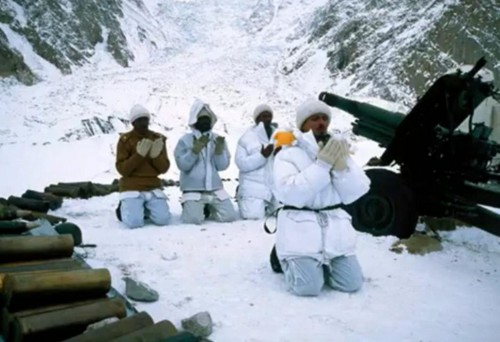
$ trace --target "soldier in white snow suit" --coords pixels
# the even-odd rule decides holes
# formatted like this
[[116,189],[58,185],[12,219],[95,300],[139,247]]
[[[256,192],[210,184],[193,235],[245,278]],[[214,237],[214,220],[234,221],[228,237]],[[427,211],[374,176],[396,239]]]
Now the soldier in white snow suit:
[[271,213],[274,209],[274,201],[271,189],[272,183],[272,169],[274,146],[272,138],[275,126],[272,122],[273,118],[273,112],[270,106],[266,104],[261,104],[254,109],[253,117],[256,124],[249,128],[238,141],[235,157],[236,163],[239,169],[239,184],[237,196],[240,215],[245,219],[260,219],[265,217],[266,213]]
[[211,218],[221,222],[230,222],[236,219],[236,212],[228,194],[224,188],[218,172],[228,168],[230,161],[230,154],[224,137],[213,133],[212,129],[218,119],[208,105],[197,99],[191,107],[188,123],[192,130],[181,138],[176,145],[174,153],[176,163],[181,172],[180,177],[180,188],[183,193],[182,200],[182,213],[181,218],[184,223],[201,224],[205,218],[205,209],[209,210]]
[[356,292],[362,285],[362,272],[355,253],[356,233],[351,223],[351,215],[337,206],[355,201],[369,190],[370,181],[363,171],[350,157],[349,146],[346,142],[330,135],[327,131],[331,118],[330,108],[322,102],[314,99],[305,102],[297,108],[296,119],[297,130],[293,132],[296,139],[292,145],[284,148],[275,157],[273,174],[274,178],[273,192],[279,202],[285,206],[279,211],[277,219],[276,251],[284,273],[286,282],[290,291],[298,296],[317,296],[325,284],[334,289],[346,292]]

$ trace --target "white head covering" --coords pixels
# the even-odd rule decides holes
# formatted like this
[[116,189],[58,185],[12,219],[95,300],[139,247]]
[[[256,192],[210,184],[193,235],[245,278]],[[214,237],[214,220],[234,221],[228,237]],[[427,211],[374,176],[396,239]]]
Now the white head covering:
[[150,112],[143,106],[139,104],[135,104],[130,110],[129,115],[129,119],[130,123],[132,123],[137,119],[143,117],[148,117],[146,118],[150,119]]
[[328,116],[328,120],[331,121],[331,112],[330,107],[323,102],[319,100],[313,99],[309,99],[302,103],[296,110],[296,124],[298,129],[300,129],[306,120],[311,116],[315,114],[324,114]]
[[260,104],[254,109],[253,116],[254,122],[260,114],[264,112],[268,112],[272,114],[273,114],[273,110],[272,109],[269,105],[265,104]]
[[197,121],[198,117],[203,116],[209,116],[211,120],[211,125],[212,129],[213,127],[217,121],[217,117],[216,116],[211,109],[209,105],[198,99],[195,99],[195,100],[190,110],[188,124],[189,126],[193,126]]

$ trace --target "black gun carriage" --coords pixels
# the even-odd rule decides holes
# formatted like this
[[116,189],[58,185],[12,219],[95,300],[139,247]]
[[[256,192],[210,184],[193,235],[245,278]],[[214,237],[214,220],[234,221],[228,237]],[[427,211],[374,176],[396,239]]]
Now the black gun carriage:
[[[454,218],[465,223],[476,226],[500,237],[500,216],[494,208],[500,208],[500,166],[493,161],[500,152],[500,144],[490,139],[492,128],[480,123],[471,123],[475,108],[488,97],[498,98],[499,94],[492,82],[483,79],[477,74],[487,61],[482,57],[469,72],[458,71],[440,76],[406,115],[389,111],[367,103],[357,102],[325,91],[319,95],[320,99],[330,106],[340,109],[356,117],[353,127],[354,133],[377,142],[385,150],[378,160],[377,167],[368,167],[366,171],[371,181],[371,190],[357,201],[347,207],[356,229],[376,235],[395,235],[404,239],[414,232],[419,216]],[[459,125],[469,119],[469,133],[457,130]]]

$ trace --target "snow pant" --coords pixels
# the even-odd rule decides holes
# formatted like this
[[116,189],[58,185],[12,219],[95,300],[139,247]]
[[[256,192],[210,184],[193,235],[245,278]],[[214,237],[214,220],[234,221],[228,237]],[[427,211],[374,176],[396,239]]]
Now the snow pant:
[[141,192],[138,197],[127,198],[121,199],[120,209],[122,222],[129,228],[136,228],[144,226],[144,215],[145,207],[148,211],[151,222],[160,226],[168,225],[171,216],[166,197],[158,197],[151,193],[145,193]]
[[266,214],[271,214],[275,207],[275,203],[261,199],[250,197],[238,197],[238,205],[240,214],[243,219],[247,219],[252,220],[261,219],[266,217]]
[[207,206],[210,212],[209,217],[219,222],[231,222],[236,220],[236,212],[230,199],[220,200],[216,198],[211,198],[209,199],[204,196],[199,200],[187,200],[182,203],[182,210],[181,219],[183,223],[194,224],[201,224],[205,218],[204,208]]
[[308,257],[300,257],[283,260],[282,264],[286,282],[290,291],[296,295],[301,296],[318,296],[325,282],[331,288],[344,292],[354,292],[360,289],[362,285],[363,278],[360,266],[356,256],[342,256],[334,258],[326,265],[322,265],[318,260]]

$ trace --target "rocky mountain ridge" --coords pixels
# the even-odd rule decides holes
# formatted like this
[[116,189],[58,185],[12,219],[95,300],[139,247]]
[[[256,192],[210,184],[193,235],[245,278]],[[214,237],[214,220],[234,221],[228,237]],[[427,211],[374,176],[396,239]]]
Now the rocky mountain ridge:
[[334,86],[347,80],[351,86],[352,93],[359,95],[376,96],[392,101],[402,101],[407,105],[414,103],[416,97],[421,96],[430,84],[440,75],[463,64],[473,64],[483,55],[488,61],[487,67],[494,72],[498,84],[500,76],[500,7],[497,0],[487,0],[479,2],[471,0],[423,1],[411,0],[391,1],[367,0],[331,0],[317,12],[310,24],[310,28],[293,46],[283,64],[282,72],[291,73],[301,68],[318,49],[326,50],[328,57],[327,67],[331,74]]
[[[60,1],[40,0],[36,1],[26,0],[1,0],[0,5],[0,77],[14,76],[20,81],[29,85],[42,79],[44,75],[38,72],[38,66],[50,64],[63,74],[71,73],[75,68],[92,62],[92,59],[101,48],[109,54],[120,66],[127,67],[137,57],[132,41],[138,41],[141,48],[162,48],[166,41],[157,26],[149,27],[142,24],[149,21],[156,23],[141,0],[68,0]],[[142,21],[140,17],[147,17]]]
[[[500,80],[500,7],[495,0],[450,0],[425,2],[414,0],[352,0],[331,0],[320,2],[309,1],[311,7],[318,7],[311,18],[304,14],[283,37],[290,44],[276,70],[284,77],[297,72],[310,62],[319,50],[327,54],[326,68],[332,80],[332,89],[349,84],[350,95],[379,97],[410,106],[439,75],[462,64],[472,64],[483,55],[487,58],[489,67]],[[103,51],[121,66],[126,67],[139,60],[157,59],[191,44],[218,44],[213,38],[212,31],[219,28],[210,21],[217,16],[219,6],[231,6],[246,12],[246,19],[240,24],[250,38],[274,24],[276,12],[293,5],[291,1],[260,0],[252,4],[210,2],[210,7],[199,1],[122,0],[67,0],[54,2],[49,0],[1,0],[0,5],[0,77],[14,76],[20,81],[29,85],[48,77],[41,70],[54,69],[65,75],[86,64],[95,63],[95,56]],[[219,24],[224,24],[224,18],[219,18]]]

